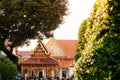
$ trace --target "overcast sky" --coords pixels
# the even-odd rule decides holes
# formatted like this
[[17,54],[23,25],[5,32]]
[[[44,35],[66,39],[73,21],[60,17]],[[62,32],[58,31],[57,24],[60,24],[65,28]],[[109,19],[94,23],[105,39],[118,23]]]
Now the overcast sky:
[[92,9],[93,9],[93,5],[95,2],[95,0],[68,0],[69,2],[69,6],[68,6],[70,14],[67,16],[65,18],[64,24],[60,25],[60,28],[58,28],[54,31],[54,35],[56,39],[77,39],[78,32],[81,22],[86,19],[89,15]]
[[[89,18],[89,15],[93,7],[93,5],[95,1],[96,0],[68,0],[69,2],[69,7],[68,5],[69,10],[68,10],[70,14],[67,16],[65,18],[64,24],[60,25],[60,27],[55,30],[54,33],[54,37],[57,39],[62,39],[62,40],[66,39],[77,40],[78,36],[78,30],[82,21],[86,19],[88,16]],[[19,48],[19,50],[33,50],[36,44],[36,41],[32,41],[30,46],[28,47]]]

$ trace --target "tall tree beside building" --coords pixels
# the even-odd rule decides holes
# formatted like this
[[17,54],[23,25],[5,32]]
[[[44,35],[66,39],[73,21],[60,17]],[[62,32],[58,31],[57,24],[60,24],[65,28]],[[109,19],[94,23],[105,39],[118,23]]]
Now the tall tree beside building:
[[79,32],[79,36],[78,51],[76,55],[78,55],[81,57],[77,57],[75,67],[74,74],[75,80],[116,80],[120,79],[120,58],[120,37],[120,9],[119,11],[120,5],[120,1],[118,0],[96,0],[96,2],[91,13],[90,17],[86,19],[85,24],[81,24]]
[[80,58],[82,50],[85,48],[86,38],[85,40],[85,35],[84,35],[87,28],[87,23],[88,19],[87,19],[83,21],[79,29],[79,34],[78,32],[79,36],[78,34],[79,42],[77,46],[77,54],[75,56],[75,61],[76,61]]
[[4,51],[7,55],[13,58],[13,55],[8,55],[11,54],[13,49],[15,46],[19,46],[25,44],[29,44],[30,39],[41,39],[44,37],[42,36],[48,37],[53,36],[53,30],[54,30],[59,27],[59,26],[64,20],[64,16],[68,15],[67,14],[67,0],[1,0],[0,3],[0,50]]

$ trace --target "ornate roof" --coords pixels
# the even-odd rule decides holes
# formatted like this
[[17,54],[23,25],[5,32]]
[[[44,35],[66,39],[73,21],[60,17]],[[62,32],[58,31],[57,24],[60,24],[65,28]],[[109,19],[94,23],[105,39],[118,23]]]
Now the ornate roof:
[[21,64],[50,64],[48,65],[53,64],[58,64],[58,61],[54,59],[49,56],[49,53],[45,47],[42,41],[39,41],[34,50],[32,51],[31,52],[31,57],[28,59],[20,63]]
[[59,63],[54,59],[50,58],[42,58],[38,59],[34,58],[30,58],[28,59],[25,61],[24,61],[21,63],[19,64],[41,64],[41,65],[43,64],[48,65],[52,65],[50,64],[54,65]]
[[57,40],[54,38],[50,38],[50,39],[45,46],[42,41],[39,41],[37,45],[36,46],[32,52],[31,50],[31,57],[25,61],[20,64],[50,64],[48,65],[53,64],[59,64],[60,66],[60,68],[67,68],[71,66],[72,68],[74,65],[74,57],[76,53],[76,48],[78,41],[79,40]]

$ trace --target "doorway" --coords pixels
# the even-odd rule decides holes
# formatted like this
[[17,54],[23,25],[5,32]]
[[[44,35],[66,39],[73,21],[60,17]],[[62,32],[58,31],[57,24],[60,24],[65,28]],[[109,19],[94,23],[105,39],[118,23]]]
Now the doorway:
[[43,71],[41,71],[43,70],[39,71],[39,78],[42,78],[43,76]]
[[67,72],[66,71],[62,71],[62,77],[66,78],[67,74],[66,76]]

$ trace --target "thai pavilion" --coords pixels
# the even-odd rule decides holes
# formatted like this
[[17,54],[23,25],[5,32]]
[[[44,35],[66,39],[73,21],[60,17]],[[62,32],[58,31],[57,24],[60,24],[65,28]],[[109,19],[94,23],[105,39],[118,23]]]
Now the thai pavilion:
[[18,54],[21,55],[24,60],[23,60],[19,63],[21,67],[21,73],[23,77],[27,76],[28,77],[42,77],[40,78],[47,77],[53,77],[51,78],[58,77],[60,78],[65,77],[71,77],[73,73],[74,61],[74,56],[76,53],[76,46],[78,41],[76,40],[56,40],[55,38],[51,38],[46,45],[41,41],[39,41],[34,49],[35,50],[29,51],[19,51]]

